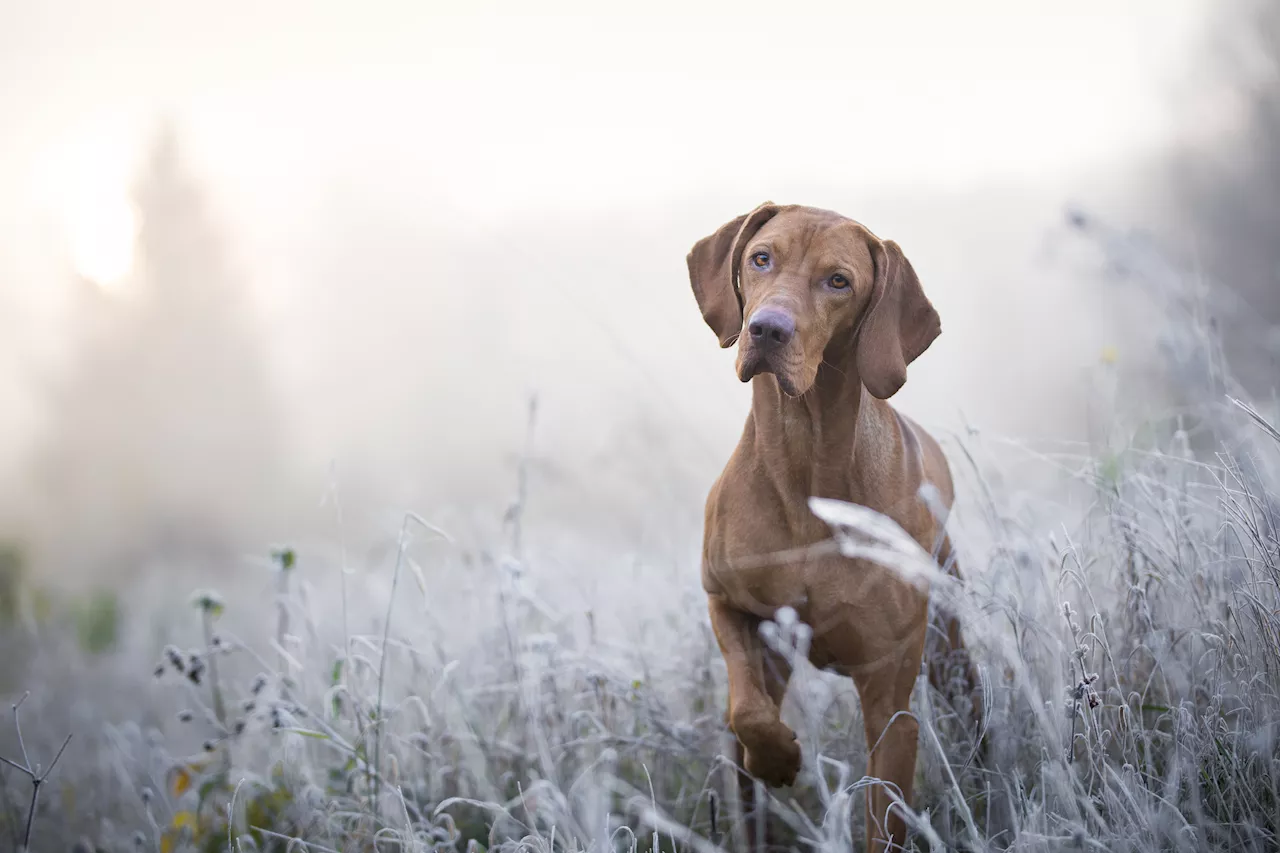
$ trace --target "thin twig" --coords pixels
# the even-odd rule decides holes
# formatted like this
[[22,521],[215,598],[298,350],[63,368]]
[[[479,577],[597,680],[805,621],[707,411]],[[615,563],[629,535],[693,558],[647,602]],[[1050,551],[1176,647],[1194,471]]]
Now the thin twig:
[[21,849],[30,850],[30,842],[38,801],[40,788],[50,776],[64,753],[73,735],[68,734],[48,768],[41,773],[39,767],[32,767],[21,731],[19,710],[31,693],[27,692],[17,702],[12,705],[15,727],[25,766],[0,756],[0,761],[26,775],[31,781],[32,791]]
[[12,709],[17,736],[27,770],[28,773],[32,773],[30,760],[27,751],[23,737],[20,724],[20,708],[30,696],[30,692],[26,691],[23,695],[17,702],[13,704]]
[[48,769],[41,778],[42,780],[47,779],[60,759],[67,746],[72,738],[72,734],[69,733],[55,756]]

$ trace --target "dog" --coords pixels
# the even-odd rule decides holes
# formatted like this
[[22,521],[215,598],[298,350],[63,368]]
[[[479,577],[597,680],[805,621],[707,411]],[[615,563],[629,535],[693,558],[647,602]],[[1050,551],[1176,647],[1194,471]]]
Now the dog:
[[[835,211],[766,202],[698,241],[687,256],[690,283],[702,316],[725,349],[736,344],[736,376],[752,385],[752,404],[740,441],[706,499],[702,578],[713,629],[727,667],[729,698],[726,720],[736,739],[738,767],[772,787],[794,784],[802,755],[794,733],[779,716],[790,673],[789,662],[761,639],[760,625],[788,606],[812,631],[808,655],[813,665],[852,677],[863,707],[870,776],[880,781],[867,789],[867,850],[899,849],[906,841],[906,823],[893,798],[910,803],[919,725],[910,712],[910,697],[928,645],[930,681],[943,690],[959,659],[963,688],[972,696],[977,680],[956,619],[937,613],[930,627],[927,592],[883,566],[814,547],[830,539],[830,531],[807,507],[811,495],[868,506],[892,519],[958,577],[942,522],[921,497],[921,485],[931,484],[948,510],[955,491],[946,459],[936,440],[886,402],[905,384],[908,366],[941,334],[940,319],[900,247]],[[743,812],[753,809],[754,783],[742,776]],[[758,843],[748,819],[748,843]]]

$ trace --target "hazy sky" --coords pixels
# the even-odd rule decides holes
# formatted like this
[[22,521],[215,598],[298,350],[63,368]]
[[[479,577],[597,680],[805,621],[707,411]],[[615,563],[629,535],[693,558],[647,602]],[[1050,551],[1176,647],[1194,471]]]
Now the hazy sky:
[[[296,329],[293,312],[325,287],[316,259],[337,245],[429,268],[432,258],[408,251],[427,225],[464,239],[523,220],[539,223],[644,205],[647,216],[696,199],[708,218],[648,250],[661,258],[652,311],[681,312],[682,330],[701,335],[682,280],[683,252],[700,232],[764,199],[844,204],[823,187],[862,187],[884,199],[901,192],[916,200],[992,186],[1040,185],[1096,164],[1122,162],[1162,148],[1174,130],[1171,108],[1194,57],[1203,5],[1195,0],[1131,0],[785,3],[360,3],[230,0],[221,3],[0,1],[0,361],[26,369],[66,342],[59,306],[68,286],[67,250],[87,269],[126,262],[130,231],[127,190],[136,158],[161,110],[174,115],[232,233],[268,317]],[[974,260],[944,247],[944,228],[921,209],[911,251],[930,268],[974,279]],[[983,343],[979,317],[966,333],[959,291],[952,291],[952,345],[972,353]],[[330,314],[345,320],[360,309],[360,268],[334,286],[352,291]],[[323,360],[339,344],[321,336],[285,349],[297,360]],[[14,412],[30,379],[0,372],[0,405]],[[369,315],[369,335],[385,332],[390,302]],[[351,211],[373,211],[383,218],[375,227]]]
[[[281,435],[299,474],[299,517],[311,518],[332,460],[375,507],[396,510],[509,498],[512,455],[523,445],[527,394],[540,394],[538,508],[566,522],[574,540],[624,529],[667,537],[681,549],[695,545],[702,497],[740,430],[749,395],[696,313],[683,257],[694,240],[765,199],[834,207],[903,244],[943,319],[944,331],[894,401],[934,430],[965,422],[1018,436],[1082,437],[1102,351],[1120,342],[1124,360],[1138,345],[1103,322],[1112,296],[1088,269],[1078,276],[1045,254],[1066,201],[1154,163],[1186,126],[1185,84],[1200,70],[1203,3],[1192,0],[1003,0],[806,3],[492,3],[115,0],[100,2],[0,0],[0,510],[32,504],[21,473],[58,410],[42,408],[60,356],[76,352],[71,265],[92,276],[127,268],[133,228],[128,186],[161,112],[173,115],[249,290],[250,324],[261,331],[280,421],[207,399],[209,352],[163,367],[188,381],[133,393],[87,376],[87,388],[116,418],[114,434],[73,413],[53,423],[94,461],[145,468],[164,481],[128,500],[113,468],[64,460],[81,480],[47,496],[51,537],[96,555],[93,524],[126,541],[177,500],[256,513],[253,440],[211,461],[182,429],[166,432],[147,411],[212,411],[202,429],[238,435],[250,421]],[[152,352],[146,338],[124,342],[132,352]],[[66,494],[88,496],[75,517]],[[180,327],[176,334],[203,341],[200,328]],[[126,275],[117,305],[130,307]]]
[[120,212],[136,151],[160,109],[181,117],[202,167],[245,232],[287,231],[343,189],[402,199],[464,229],[532,210],[613,208],[718,188],[755,200],[787,187],[824,184],[947,189],[997,180],[1037,179],[1069,167],[1156,148],[1169,134],[1170,79],[1185,70],[1202,5],[1194,0],[900,2],[759,3],[535,4],[455,3],[189,2],[0,2],[0,286],[34,312],[47,296],[50,253],[64,240],[115,259],[127,229]]
[[171,107],[191,122],[211,167],[242,185],[264,183],[264,196],[323,175],[361,180],[389,163],[469,215],[498,215],[531,203],[606,204],[638,195],[659,196],[694,182],[767,182],[775,176],[839,174],[867,182],[971,183],[991,176],[1025,176],[1154,144],[1167,133],[1165,75],[1183,61],[1201,5],[1191,0],[909,2],[600,4],[229,2],[4,2],[0,14],[0,115],[6,188],[56,205],[67,172],[108,172],[118,181],[139,122],[159,107]]

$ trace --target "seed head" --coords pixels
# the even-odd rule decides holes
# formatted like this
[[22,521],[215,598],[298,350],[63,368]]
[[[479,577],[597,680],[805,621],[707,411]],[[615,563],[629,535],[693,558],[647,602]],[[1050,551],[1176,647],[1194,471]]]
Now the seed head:
[[205,664],[202,658],[197,655],[193,654],[189,662],[187,675],[189,679],[193,684],[198,685],[201,683],[201,678],[205,669]]
[[225,605],[220,595],[215,591],[209,589],[196,591],[191,598],[191,604],[198,609],[211,616],[217,616],[221,614]]

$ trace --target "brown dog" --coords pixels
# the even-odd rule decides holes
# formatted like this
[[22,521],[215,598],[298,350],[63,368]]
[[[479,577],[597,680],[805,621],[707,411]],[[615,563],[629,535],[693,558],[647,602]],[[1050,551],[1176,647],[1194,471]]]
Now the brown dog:
[[[781,721],[779,708],[791,673],[788,663],[761,640],[759,625],[787,605],[813,630],[809,659],[819,668],[830,668],[854,679],[862,703],[871,776],[884,782],[868,788],[868,851],[903,845],[907,829],[885,786],[910,802],[919,728],[908,707],[927,641],[927,594],[884,567],[810,547],[830,538],[830,530],[807,508],[810,495],[865,505],[892,518],[943,565],[950,565],[950,547],[934,514],[918,494],[923,483],[932,483],[948,508],[955,495],[947,461],[935,440],[885,402],[904,385],[908,367],[940,334],[940,320],[898,245],[878,239],[860,224],[830,211],[765,203],[696,243],[687,258],[691,284],[703,317],[725,348],[738,342],[737,377],[753,384],[753,402],[740,442],[707,499],[702,573],[712,624],[729,671],[729,724],[739,744],[739,763],[751,775],[772,786],[793,784],[802,763],[794,732]],[[941,688],[949,651],[964,653],[957,621],[944,618],[931,647],[931,679]],[[753,784],[743,784],[744,812],[751,808]],[[976,683],[966,657],[967,690]]]

